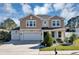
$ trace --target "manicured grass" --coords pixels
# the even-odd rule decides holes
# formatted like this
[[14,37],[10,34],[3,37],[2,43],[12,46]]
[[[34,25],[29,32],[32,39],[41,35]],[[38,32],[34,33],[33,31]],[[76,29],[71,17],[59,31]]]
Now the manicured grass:
[[58,50],[79,50],[79,39],[76,39],[73,44],[74,45],[68,46],[63,46],[61,45],[48,47],[42,48],[40,48],[40,51],[51,51],[55,49],[56,48]]
[[75,44],[79,44],[79,39],[75,40],[74,41]]
[[64,46],[58,45],[60,46],[56,46],[52,47],[54,46],[44,48],[40,48],[40,51],[51,51],[55,49],[56,48],[58,50],[79,50],[79,46]]

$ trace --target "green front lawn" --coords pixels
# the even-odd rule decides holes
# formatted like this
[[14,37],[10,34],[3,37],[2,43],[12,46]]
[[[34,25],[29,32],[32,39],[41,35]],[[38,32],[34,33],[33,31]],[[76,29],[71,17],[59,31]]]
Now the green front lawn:
[[79,39],[75,40],[73,45],[69,46],[63,46],[61,45],[48,47],[42,48],[40,48],[40,51],[51,51],[55,49],[56,48],[58,50],[79,50]]
[[60,46],[56,46],[52,47],[54,46],[44,48],[40,48],[40,51],[51,51],[55,49],[56,48],[58,50],[79,50],[79,46],[64,46],[58,45]]

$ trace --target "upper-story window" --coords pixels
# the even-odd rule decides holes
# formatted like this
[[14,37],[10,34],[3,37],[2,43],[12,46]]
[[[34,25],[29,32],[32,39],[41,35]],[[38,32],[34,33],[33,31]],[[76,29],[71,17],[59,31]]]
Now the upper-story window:
[[35,27],[36,25],[36,20],[27,20],[27,27]]
[[51,26],[54,27],[60,27],[60,20],[52,20],[52,22]]
[[56,22],[54,20],[52,24],[54,26],[56,26]]
[[58,20],[57,22],[57,26],[60,26],[60,22]]

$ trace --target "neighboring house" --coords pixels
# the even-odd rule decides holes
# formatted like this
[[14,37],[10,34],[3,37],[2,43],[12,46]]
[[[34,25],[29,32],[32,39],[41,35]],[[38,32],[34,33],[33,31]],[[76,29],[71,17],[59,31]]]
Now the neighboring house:
[[71,32],[75,34],[79,37],[79,16],[75,16],[77,17],[72,17],[72,18],[68,20],[68,22],[66,26],[66,33],[69,33],[70,35]]
[[53,16],[41,15],[33,16],[35,15],[31,15],[24,17],[20,19],[20,29],[18,30],[12,30],[11,34],[12,38],[12,40],[43,40],[46,33],[49,32],[50,33],[52,37],[57,38],[55,39],[59,38],[63,40],[64,40],[65,34],[65,29],[64,22],[64,18],[57,16]]

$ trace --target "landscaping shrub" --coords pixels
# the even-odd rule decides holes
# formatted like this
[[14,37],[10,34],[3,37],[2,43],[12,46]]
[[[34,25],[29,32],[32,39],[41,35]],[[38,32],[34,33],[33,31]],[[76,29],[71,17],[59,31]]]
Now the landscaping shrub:
[[53,43],[55,44],[56,42],[54,39]]
[[44,40],[42,43],[41,41],[41,45],[44,45],[45,46]]
[[52,37],[49,33],[48,31],[47,34],[44,39],[44,43],[43,41],[44,45],[45,46],[49,47],[49,46],[53,45],[54,38],[52,38]]
[[60,39],[58,38],[55,40],[59,43],[63,43],[64,42]]
[[73,40],[68,40],[70,41],[68,42],[73,44]]
[[70,38],[69,39],[69,43],[72,43],[73,45],[73,41],[77,38],[75,34],[72,34]]
[[2,31],[0,33],[0,41],[2,42],[6,42],[10,40],[11,38],[11,37],[10,33]]
[[69,38],[67,37],[65,37],[64,42],[69,43]]
[[79,39],[77,39],[73,41],[73,45],[75,46],[79,46]]

